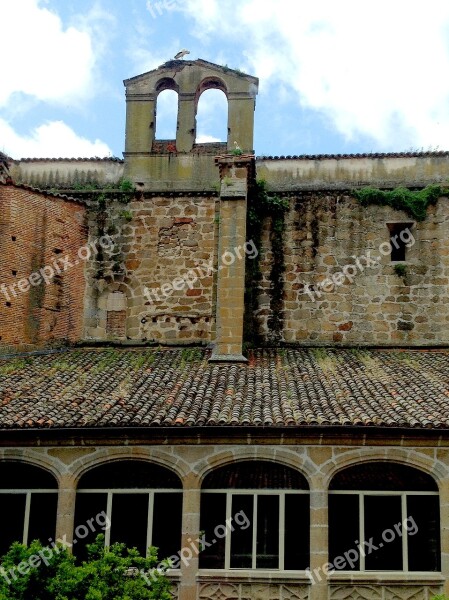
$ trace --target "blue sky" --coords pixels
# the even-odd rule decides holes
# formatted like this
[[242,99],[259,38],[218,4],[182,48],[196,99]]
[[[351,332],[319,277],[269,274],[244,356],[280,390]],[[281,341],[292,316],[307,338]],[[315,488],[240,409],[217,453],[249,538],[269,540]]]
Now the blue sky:
[[[255,150],[258,155],[307,154],[449,149],[449,1],[433,0],[418,3],[402,0],[313,0],[241,0],[234,2],[211,0],[16,0],[2,0],[2,48],[7,51],[2,64],[2,83],[0,89],[0,149],[14,157],[48,157],[122,156],[124,147],[125,101],[123,79],[151,70],[170,59],[182,48],[190,49],[189,59],[201,58],[244,71],[261,78],[255,118]],[[202,97],[197,124],[200,140],[224,139],[226,100],[217,90]],[[174,94],[165,93],[158,106],[158,138],[169,137],[175,115]]]

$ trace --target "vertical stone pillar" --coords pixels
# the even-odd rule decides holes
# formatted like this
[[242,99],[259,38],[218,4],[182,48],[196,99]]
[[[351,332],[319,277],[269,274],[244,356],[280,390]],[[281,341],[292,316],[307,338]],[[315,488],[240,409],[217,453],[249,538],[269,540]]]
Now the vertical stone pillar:
[[155,134],[156,99],[154,94],[142,93],[143,94],[127,92],[126,99],[126,126],[125,149],[125,154],[132,154],[151,153]]
[[311,538],[310,549],[310,572],[311,584],[309,600],[328,600],[328,579],[325,567],[329,560],[328,557],[328,497],[327,490],[321,479],[317,477],[312,480],[311,485],[311,513],[310,534]]
[[249,169],[254,165],[254,157],[249,155],[235,156],[229,155],[215,159],[220,169],[221,188],[220,199],[218,257],[217,302],[216,313],[217,331],[216,344],[209,362],[247,362],[242,354],[245,280],[245,257],[248,179]]
[[441,542],[441,572],[445,579],[444,588],[444,594],[449,595],[449,480],[447,478],[440,482],[440,520]]
[[74,518],[75,514],[76,486],[73,476],[69,474],[65,474],[60,480],[57,510],[56,538],[64,539],[71,544],[73,540]]
[[182,533],[182,545],[181,556],[185,556],[185,560],[181,562],[181,580],[178,600],[197,600],[197,585],[196,578],[199,564],[198,553],[199,549],[197,539],[199,538],[200,526],[200,508],[201,490],[198,478],[191,473],[184,481],[184,495],[183,510]]
[[247,95],[229,94],[228,101],[228,150],[234,149],[234,142],[237,142],[244,152],[253,153],[254,123],[255,98]]
[[196,101],[195,94],[185,93],[179,93],[178,110],[178,126],[176,142],[176,148],[178,152],[190,152],[192,149],[195,142],[196,132]]

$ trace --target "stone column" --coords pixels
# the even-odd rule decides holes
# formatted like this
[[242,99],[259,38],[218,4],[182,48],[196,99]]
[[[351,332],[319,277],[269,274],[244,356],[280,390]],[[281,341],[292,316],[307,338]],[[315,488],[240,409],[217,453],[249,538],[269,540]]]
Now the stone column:
[[255,97],[250,97],[246,94],[233,93],[235,94],[229,94],[228,101],[228,150],[234,149],[234,142],[237,142],[239,146],[244,152],[253,153],[254,123]]
[[126,100],[126,125],[125,154],[148,153],[152,152],[152,147],[155,136],[155,125],[156,97],[152,94],[127,93]]
[[245,257],[248,178],[249,169],[253,164],[254,157],[248,155],[236,156],[226,155],[215,159],[220,168],[221,189],[220,200],[218,258],[217,303],[216,311],[217,331],[216,344],[210,362],[246,362],[242,354],[245,280]]
[[61,479],[59,483],[59,490],[57,510],[56,535],[56,539],[61,538],[72,544],[73,536],[75,510],[76,492],[76,485],[73,476],[70,474],[65,474]]
[[195,142],[196,132],[196,101],[195,94],[185,93],[180,93],[178,103],[178,126],[176,142],[176,148],[178,152],[190,152],[192,149]]
[[200,506],[201,490],[198,478],[191,473],[184,481],[184,494],[183,509],[182,532],[182,543],[181,556],[185,556],[185,560],[181,562],[181,580],[178,600],[197,600],[197,584],[196,579],[199,561],[198,556],[199,546],[196,540],[199,538],[200,526]]
[[328,580],[325,566],[328,562],[328,495],[327,490],[321,479],[317,477],[312,480],[311,485],[311,513],[310,534],[311,538],[310,551],[310,572],[311,584],[309,600],[327,600],[328,596]]
[[445,479],[440,482],[440,520],[441,542],[441,572],[445,579],[444,588],[444,593],[449,596],[449,479]]

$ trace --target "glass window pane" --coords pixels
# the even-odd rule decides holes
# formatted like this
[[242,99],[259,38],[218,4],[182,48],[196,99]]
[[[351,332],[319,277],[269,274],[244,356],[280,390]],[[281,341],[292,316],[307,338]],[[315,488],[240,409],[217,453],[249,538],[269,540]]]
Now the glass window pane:
[[371,551],[371,547],[367,546],[365,548],[366,553],[365,564],[366,570],[403,570],[402,549],[402,538],[395,529],[395,525],[401,525],[402,520],[401,513],[401,496],[364,496],[365,512],[365,540],[374,544],[378,549]]
[[249,527],[245,529],[236,527],[234,531],[231,535],[231,553],[230,564],[231,568],[244,568],[248,569],[252,568],[252,554],[253,532],[253,509],[254,495],[246,495],[234,494],[232,497],[232,508],[231,512],[232,516],[242,511],[246,516],[250,523]]
[[128,494],[114,493],[112,501],[111,528],[111,544],[117,542],[124,543],[130,548],[136,547],[142,556],[146,555],[147,546],[148,516],[149,497],[147,493],[137,494]]
[[407,520],[405,524],[405,528],[408,532],[408,565],[409,571],[440,571],[439,501],[438,496],[407,496]]
[[26,494],[0,494],[0,555],[5,554],[13,542],[17,541],[22,543],[23,537],[26,499]]
[[275,495],[257,495],[257,527],[256,550],[256,568],[279,569],[279,496]]
[[329,497],[329,551],[330,561],[334,566],[336,570],[343,570],[347,571],[360,569],[359,557],[353,553],[349,556],[354,556],[354,560],[349,562],[345,557],[345,553],[352,550],[357,550],[357,545],[356,541],[360,540],[359,533],[359,495],[349,495],[331,494]]
[[16,490],[29,489],[57,489],[58,485],[54,476],[46,470],[29,464],[12,461],[0,461],[0,489],[12,489]]
[[122,460],[110,462],[91,469],[81,477],[78,488],[81,489],[109,489],[113,488],[130,489],[138,488],[155,489],[159,488],[174,489],[182,489],[182,484],[180,479],[175,473],[164,467],[143,461]]
[[156,493],[154,497],[152,544],[158,548],[158,556],[159,560],[167,558],[178,553],[181,549],[182,509],[182,493]]
[[438,491],[438,487],[434,479],[426,473],[412,467],[388,462],[377,462],[373,463],[365,463],[346,468],[335,475],[332,479],[329,490],[352,490],[356,491],[360,490],[383,491]]
[[87,560],[87,552],[86,545],[93,543],[99,534],[104,534],[105,532],[97,522],[97,517],[100,524],[104,523],[107,506],[107,493],[87,493],[89,494],[78,493],[76,499],[75,518],[74,539],[73,553],[79,560]]
[[211,569],[223,569],[225,565],[225,545],[226,537],[216,538],[213,530],[219,525],[224,525],[226,520],[226,494],[214,494],[202,493],[201,497],[200,520],[200,526],[201,534],[205,534],[205,541],[212,544],[212,545],[201,550],[199,560],[199,567]]
[[263,490],[270,489],[274,489],[295,490],[293,489],[305,490],[309,489],[306,478],[299,472],[292,468],[279,464],[266,461],[242,461],[244,462],[234,463],[215,469],[206,476],[203,485],[203,490],[218,489],[258,489]]
[[303,570],[310,566],[309,550],[310,546],[310,502],[308,494],[286,494],[285,499],[285,539],[284,568],[287,570]]
[[28,543],[36,539],[40,541],[44,546],[49,544],[49,537],[52,541],[55,539],[56,523],[58,494],[54,493],[33,493],[31,499],[28,538]]

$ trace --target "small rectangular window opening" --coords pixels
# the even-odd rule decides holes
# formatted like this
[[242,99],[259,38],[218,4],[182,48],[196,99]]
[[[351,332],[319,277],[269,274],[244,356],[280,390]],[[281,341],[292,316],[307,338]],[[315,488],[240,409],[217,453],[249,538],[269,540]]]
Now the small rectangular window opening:
[[402,262],[406,261],[407,249],[411,247],[415,241],[410,229],[413,227],[414,223],[410,222],[398,222],[396,223],[387,223],[390,236],[390,245],[391,249],[390,260],[393,262]]

